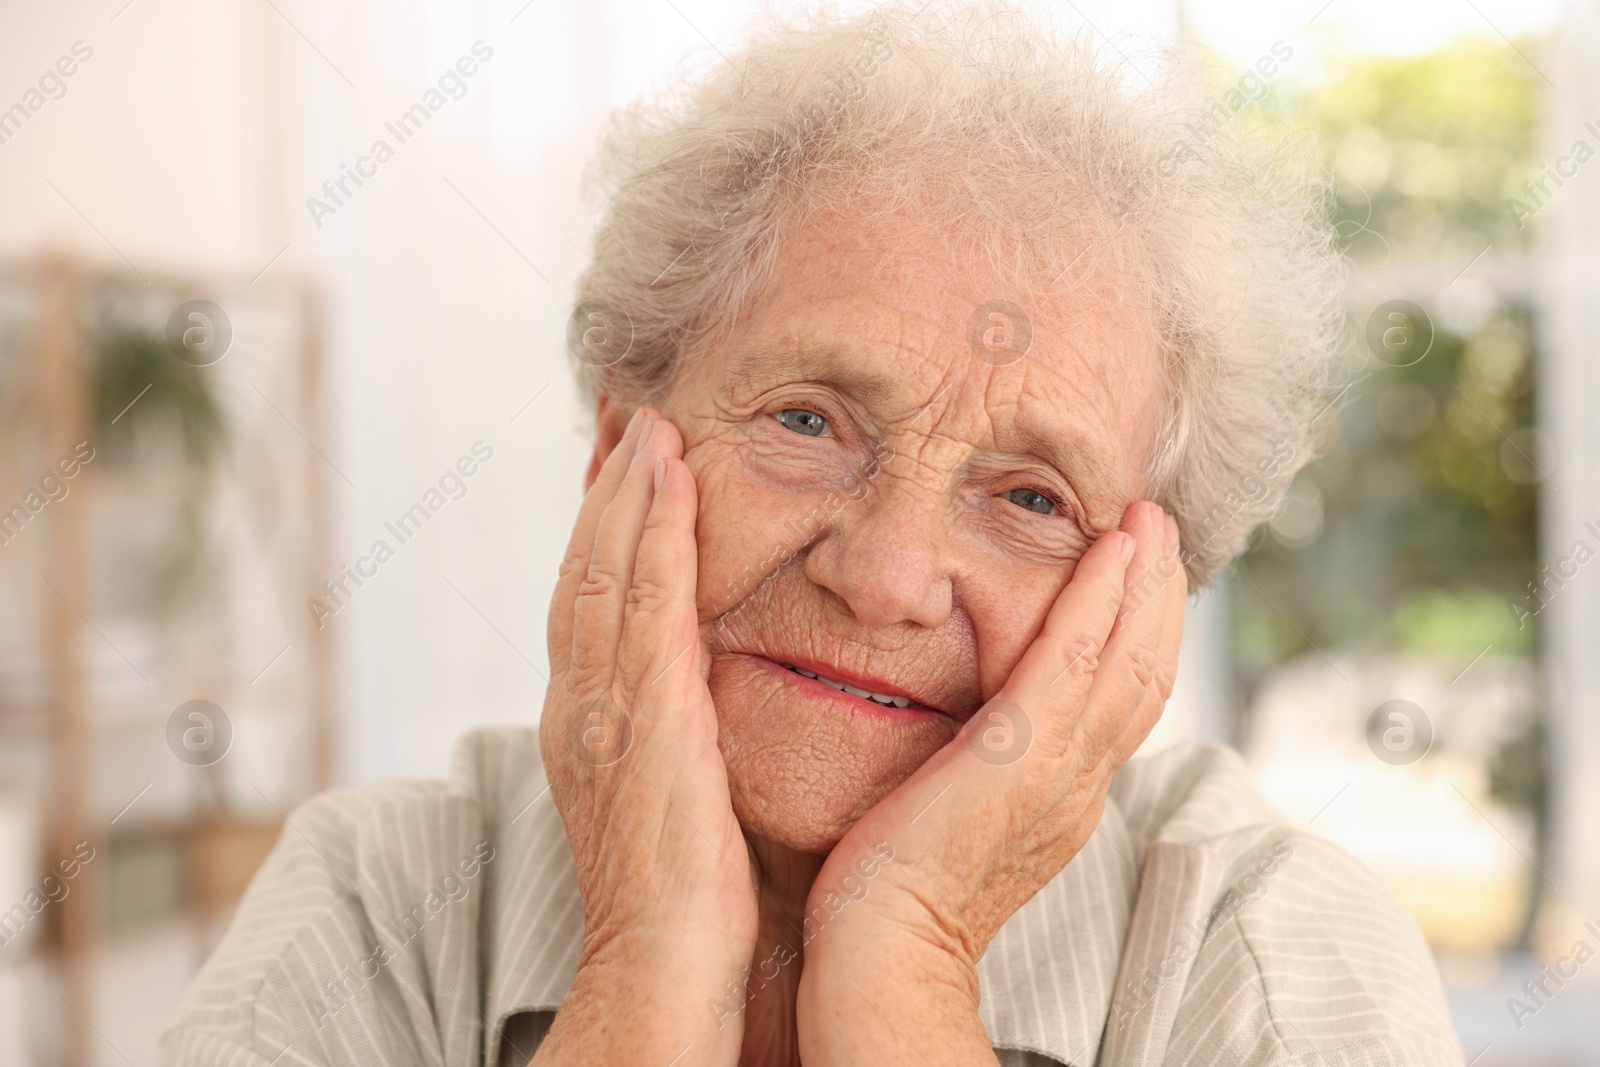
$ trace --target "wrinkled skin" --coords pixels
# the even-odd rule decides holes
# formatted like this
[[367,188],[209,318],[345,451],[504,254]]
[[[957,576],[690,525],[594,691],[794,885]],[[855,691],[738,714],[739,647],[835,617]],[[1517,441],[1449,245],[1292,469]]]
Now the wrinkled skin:
[[[640,417],[602,399],[588,491],[549,616],[553,679],[540,729],[546,763],[578,865],[587,932],[578,978],[535,1062],[645,1062],[743,1063],[994,1062],[978,1022],[975,964],[1000,924],[1076,854],[1097,823],[1110,777],[1154,725],[1174,678],[1185,588],[1174,523],[1142,497],[1166,394],[1153,325],[1111,280],[1087,278],[1067,297],[1031,303],[1004,279],[976,276],[959,255],[934,243],[907,244],[892,221],[821,220],[789,236],[770,286],[727,341],[696,361]],[[1000,297],[1029,308],[1033,341],[1016,363],[977,358],[966,337],[973,308]],[[571,754],[588,702],[602,698],[625,710],[633,734],[626,756],[598,768]],[[783,669],[794,664],[917,703],[890,710]],[[747,964],[763,979],[728,998]]]

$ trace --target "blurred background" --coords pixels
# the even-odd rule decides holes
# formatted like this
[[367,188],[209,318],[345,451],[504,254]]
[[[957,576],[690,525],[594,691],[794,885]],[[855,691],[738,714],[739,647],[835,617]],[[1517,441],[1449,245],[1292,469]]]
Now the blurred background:
[[[0,1065],[153,1065],[159,1029],[294,805],[317,790],[387,777],[443,775],[452,739],[481,723],[535,723],[543,696],[544,617],[590,447],[564,354],[565,323],[588,237],[582,170],[607,111],[736,45],[755,0],[95,0],[0,11],[0,665],[0,946]],[[1329,202],[1351,263],[1347,383],[1320,421],[1326,451],[1216,590],[1192,605],[1178,692],[1149,747],[1197,736],[1237,745],[1281,810],[1355,852],[1390,882],[1435,947],[1467,1058],[1476,1065],[1600,1065],[1600,729],[1600,254],[1600,13],[1594,0],[1067,0],[1045,7],[1139,65],[1151,43],[1199,43],[1221,88],[1247,86],[1252,100],[1232,121],[1285,123],[1316,135],[1337,180]],[[1279,58],[1272,76],[1242,82],[1263,54]],[[440,483],[469,454],[474,476]],[[421,502],[427,523],[392,527]]]

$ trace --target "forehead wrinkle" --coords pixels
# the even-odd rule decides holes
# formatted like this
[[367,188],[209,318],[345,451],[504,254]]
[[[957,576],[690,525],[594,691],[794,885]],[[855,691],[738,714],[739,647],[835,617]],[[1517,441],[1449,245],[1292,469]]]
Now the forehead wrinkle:
[[756,342],[729,353],[726,371],[731,379],[758,387],[794,375],[835,389],[877,408],[887,407],[904,392],[901,382],[895,375],[874,369],[871,360],[846,357],[845,346],[829,341],[796,338]]
[[[1021,369],[1024,375],[1016,387],[998,403],[1010,412],[1003,437],[1008,453],[1035,456],[1060,473],[1074,489],[1090,526],[1108,529],[1118,522],[1127,500],[1126,474],[1137,474],[1132,462],[1120,453],[1117,443],[1093,417],[1096,407],[1089,403],[1078,403],[1070,390],[1053,391],[1039,381],[1041,368],[1037,362],[1029,360]],[[996,433],[996,447],[1001,447],[1002,434]]]

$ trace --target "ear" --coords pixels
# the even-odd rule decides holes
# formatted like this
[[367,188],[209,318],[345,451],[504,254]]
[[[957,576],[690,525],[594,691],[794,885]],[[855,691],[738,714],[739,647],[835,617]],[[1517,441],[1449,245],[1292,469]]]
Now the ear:
[[633,414],[633,410],[624,408],[602,394],[597,401],[596,414],[596,433],[594,449],[583,483],[585,493],[593,485],[604,462],[619,442]]

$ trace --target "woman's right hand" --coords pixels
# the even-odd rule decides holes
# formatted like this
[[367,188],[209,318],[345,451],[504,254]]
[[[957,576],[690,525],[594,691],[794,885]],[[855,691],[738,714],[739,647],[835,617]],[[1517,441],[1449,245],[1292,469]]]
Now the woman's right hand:
[[573,849],[586,929],[575,982],[534,1062],[734,1064],[744,1031],[739,1014],[719,1016],[707,1006],[728,1000],[727,981],[738,983],[755,947],[758,902],[749,852],[731,805],[725,765],[717,745],[717,719],[707,683],[709,659],[696,614],[696,488],[677,428],[647,407],[636,415],[584,498],[562,566],[547,621],[551,677],[540,725],[541,751],[552,793]]

